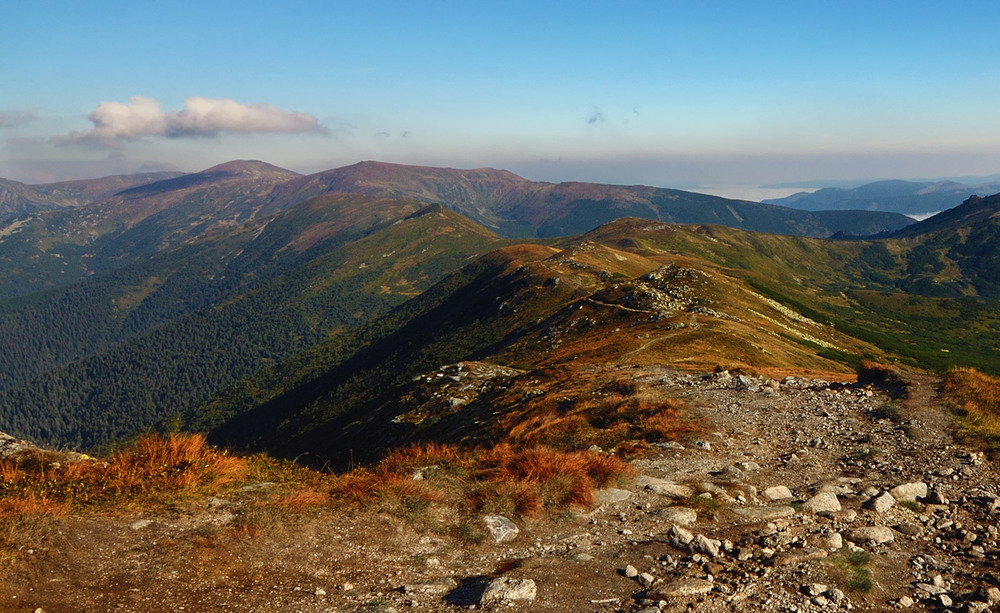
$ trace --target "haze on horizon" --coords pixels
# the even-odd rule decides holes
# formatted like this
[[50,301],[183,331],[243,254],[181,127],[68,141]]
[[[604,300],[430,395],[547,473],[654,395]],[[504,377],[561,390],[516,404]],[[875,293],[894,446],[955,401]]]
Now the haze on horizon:
[[300,172],[313,172],[369,159],[408,164],[505,168],[530,179],[689,187],[701,185],[756,185],[797,181],[990,175],[1000,172],[1000,116],[993,107],[1000,89],[1000,69],[992,31],[1000,12],[996,3],[740,2],[510,3],[214,2],[139,3],[102,0],[85,3],[44,0],[5,7],[6,34],[0,41],[5,86],[0,91],[0,177],[35,183],[161,169],[197,171],[231,159],[259,159]]

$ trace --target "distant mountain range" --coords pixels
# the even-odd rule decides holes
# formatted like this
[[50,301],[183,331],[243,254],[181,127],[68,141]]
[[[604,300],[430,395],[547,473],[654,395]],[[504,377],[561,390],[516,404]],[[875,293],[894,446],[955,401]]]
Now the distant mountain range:
[[286,201],[333,191],[379,196],[405,197],[440,204],[459,212],[509,238],[550,237],[581,233],[618,218],[633,217],[685,224],[717,224],[763,232],[823,237],[839,233],[860,236],[898,229],[912,222],[897,214],[878,212],[818,215],[795,209],[670,189],[641,186],[622,186],[574,182],[557,184],[530,181],[507,171],[488,169],[463,170],[391,164],[369,161],[304,177],[275,188],[273,199]]
[[98,201],[111,196],[120,191],[137,185],[141,185],[172,178],[184,174],[173,172],[158,172],[130,175],[114,176],[91,180],[79,180],[40,185],[31,185],[0,178],[0,220],[14,216],[21,216],[38,211],[64,207],[79,206]]
[[6,220],[0,215],[0,266],[7,272],[0,276],[0,299],[62,285],[117,268],[183,242],[273,214],[325,193],[350,193],[374,197],[404,198],[447,207],[508,238],[545,238],[585,232],[616,218],[635,217],[677,223],[726,225],[755,231],[822,237],[833,235],[862,236],[899,230],[914,221],[900,214],[877,212],[813,212],[680,191],[640,186],[617,186],[583,183],[552,184],[529,181],[506,171],[490,169],[462,170],[367,162],[306,176],[259,161],[231,161],[194,174],[152,174],[35,186],[5,182],[10,205]]
[[922,182],[895,180],[884,180],[850,188],[828,187],[811,193],[803,192],[782,198],[763,200],[766,203],[812,211],[829,210],[857,210],[891,212],[920,217],[943,211],[954,207],[973,195],[984,196],[1000,192],[1000,182],[969,185],[952,181]]
[[[1000,373],[993,332],[1000,328],[1000,196],[974,199],[919,224],[897,213],[854,211],[811,212],[652,187],[532,182],[505,171],[440,169],[368,162],[306,176],[257,161],[234,161],[198,173],[117,177],[56,187],[3,183],[22,208],[0,221],[0,429],[52,444],[90,449],[113,444],[150,428],[210,431],[218,442],[294,455],[313,448],[341,462],[345,441],[368,441],[371,450],[424,436],[456,436],[464,429],[457,416],[430,430],[391,426],[399,400],[413,377],[450,362],[484,359],[522,370],[561,368],[578,360],[650,361],[698,371],[728,365],[772,371],[848,372],[861,357],[893,355],[934,369],[960,363]],[[853,234],[852,240],[830,240],[833,233]]]

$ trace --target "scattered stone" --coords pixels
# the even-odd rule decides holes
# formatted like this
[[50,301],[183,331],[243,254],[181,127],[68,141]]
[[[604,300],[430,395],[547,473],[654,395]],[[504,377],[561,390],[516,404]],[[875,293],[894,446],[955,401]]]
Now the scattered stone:
[[638,576],[638,580],[641,585],[648,588],[655,582],[655,578],[652,574],[648,573],[642,573]]
[[899,485],[889,490],[894,499],[898,501],[908,501],[912,502],[919,498],[925,498],[928,493],[928,488],[926,483],[922,482],[912,482]]
[[[314,595],[319,597],[324,596],[326,595],[326,591],[322,588],[321,587],[317,587],[314,591]],[[456,585],[457,587],[457,582]]]
[[824,492],[816,495],[807,500],[802,507],[804,511],[820,515],[841,511],[842,507],[835,493],[829,492]]
[[493,537],[496,543],[507,542],[514,540],[519,535],[519,530],[515,523],[506,517],[498,515],[487,515],[482,518],[487,528]]
[[908,608],[913,606],[914,600],[909,596],[904,595],[897,600],[898,605],[903,608]]
[[893,531],[889,528],[884,526],[866,526],[852,529],[847,537],[852,541],[859,542],[870,543],[879,545],[889,543],[894,541]]
[[695,578],[680,578],[660,585],[646,592],[645,598],[652,600],[668,600],[708,594],[716,585],[712,582],[707,580]]
[[684,526],[695,522],[698,518],[697,512],[693,509],[685,507],[666,507],[658,512],[662,519],[673,524]]
[[423,582],[411,584],[407,584],[403,586],[404,593],[408,594],[419,593],[436,595],[448,592],[458,587],[458,583],[451,577],[442,577]]
[[695,495],[694,489],[686,485],[680,484],[663,479],[641,475],[636,480],[636,486],[640,489],[647,489],[655,494],[672,498],[684,498]]
[[795,498],[787,486],[781,485],[765,488],[761,493],[763,497],[771,501],[785,500]]
[[701,440],[696,440],[692,442],[696,448],[705,451],[712,451],[712,446],[709,441]]
[[804,547],[789,551],[777,553],[766,561],[769,566],[787,566],[799,564],[808,561],[825,558],[829,555],[825,549]]
[[720,543],[708,538],[701,534],[698,534],[690,543],[691,550],[695,552],[704,554],[714,558],[720,555],[719,549]]
[[810,583],[808,584],[804,584],[800,587],[800,591],[804,594],[810,596],[819,596],[825,593],[828,589],[828,585],[820,583]]
[[130,529],[135,530],[141,530],[146,528],[152,525],[154,521],[150,519],[141,519],[133,522],[129,525]]
[[638,570],[632,565],[627,565],[623,570],[623,574],[628,578],[636,578],[639,574]]
[[742,461],[734,463],[734,466],[745,472],[753,472],[761,470],[761,466],[757,462],[751,461]]
[[733,511],[736,515],[752,521],[769,521],[791,516],[795,514],[795,508],[785,505],[775,505],[773,506],[762,506],[754,507],[734,508]]
[[882,492],[882,493],[871,499],[866,503],[866,507],[878,513],[885,513],[896,504],[896,499],[888,492]]
[[626,500],[631,496],[631,492],[622,489],[614,488],[598,489],[595,494],[595,505],[601,505],[612,504]]
[[500,603],[508,603],[512,601],[523,600],[532,601],[536,598],[537,590],[535,582],[529,579],[496,578],[488,584],[480,599],[480,605],[486,605]]

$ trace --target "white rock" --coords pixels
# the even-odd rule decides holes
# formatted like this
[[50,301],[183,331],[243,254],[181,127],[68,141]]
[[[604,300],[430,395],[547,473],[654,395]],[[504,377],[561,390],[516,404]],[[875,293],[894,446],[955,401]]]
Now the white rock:
[[793,495],[787,486],[781,485],[769,487],[762,491],[762,496],[771,501],[782,500],[793,498]]
[[867,506],[874,511],[878,513],[885,513],[896,504],[896,499],[888,492],[884,492],[870,500]]
[[889,493],[898,501],[914,501],[918,498],[923,498],[927,496],[928,491],[927,484],[923,482],[912,482],[899,485],[889,490]]
[[520,579],[496,578],[488,584],[480,599],[480,604],[485,605],[522,600],[532,601],[536,598],[537,590],[535,582],[530,579]]
[[672,498],[685,498],[694,495],[694,489],[686,485],[680,484],[663,479],[641,475],[636,480],[636,484],[639,489],[646,489],[656,494]]
[[497,543],[510,541],[515,539],[519,533],[519,530],[514,522],[507,518],[499,515],[487,515],[482,518],[487,528]]
[[695,522],[698,518],[696,510],[684,507],[666,507],[659,512],[660,517],[667,522],[683,526],[688,525]]
[[865,526],[852,529],[849,534],[849,538],[853,541],[858,542],[864,542],[878,544],[886,544],[894,541],[894,537],[893,532],[890,528],[882,526]]
[[802,507],[804,511],[817,514],[832,513],[842,510],[842,508],[836,494],[829,492],[824,492],[816,495],[807,500]]
[[600,505],[611,504],[623,501],[627,499],[631,496],[631,492],[622,489],[614,488],[598,489],[595,494],[595,504]]

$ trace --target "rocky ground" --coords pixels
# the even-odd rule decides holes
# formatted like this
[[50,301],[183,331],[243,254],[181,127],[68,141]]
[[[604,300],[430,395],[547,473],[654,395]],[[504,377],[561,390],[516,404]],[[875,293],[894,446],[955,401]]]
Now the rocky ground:
[[956,440],[932,377],[915,373],[904,398],[892,401],[884,388],[792,378],[779,382],[725,373],[700,376],[647,368],[628,370],[643,387],[686,399],[710,427],[705,434],[656,447],[655,452],[633,463],[639,475],[631,487],[601,491],[596,506],[544,521],[483,517],[493,536],[482,542],[429,529],[429,520],[360,509],[314,511],[278,518],[253,539],[224,529],[273,486],[263,484],[157,515],[57,517],[39,524],[0,584],[0,610],[54,613],[76,611],[456,611],[460,610],[642,612],[683,610],[805,612],[907,608],[976,611],[1000,609],[1000,549],[997,523],[1000,498],[996,468],[982,453]]

